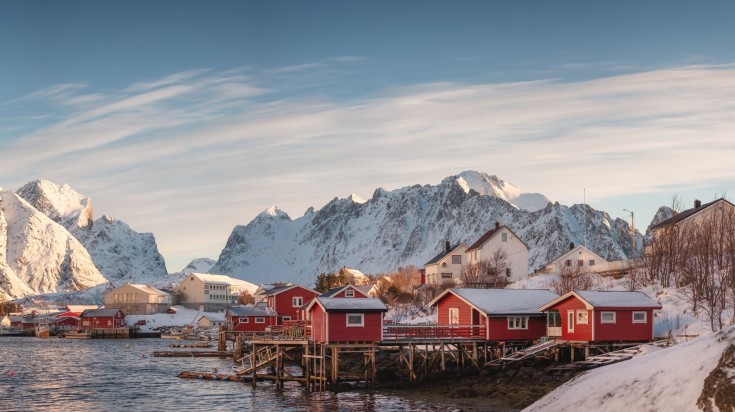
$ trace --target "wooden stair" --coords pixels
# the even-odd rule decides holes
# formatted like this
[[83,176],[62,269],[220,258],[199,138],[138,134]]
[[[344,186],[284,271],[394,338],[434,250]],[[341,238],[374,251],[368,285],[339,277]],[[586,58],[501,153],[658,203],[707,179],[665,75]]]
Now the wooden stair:
[[498,365],[502,365],[507,363],[511,363],[523,360],[533,356],[539,353],[544,352],[558,345],[559,341],[547,341],[538,344],[499,358],[486,363],[487,366]]

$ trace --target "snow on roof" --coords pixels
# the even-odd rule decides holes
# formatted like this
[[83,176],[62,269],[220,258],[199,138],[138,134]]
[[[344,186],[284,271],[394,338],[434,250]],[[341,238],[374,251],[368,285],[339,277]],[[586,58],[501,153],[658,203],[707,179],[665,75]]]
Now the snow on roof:
[[188,276],[195,276],[207,283],[220,284],[225,284],[237,286],[242,290],[247,291],[252,294],[258,287],[252,283],[239,279],[234,278],[224,275],[207,274],[197,273],[192,273]]
[[227,310],[231,316],[278,316],[277,312],[276,312],[271,308],[266,305],[257,304],[259,305],[248,304],[244,306],[230,306]]
[[131,284],[129,285],[144,292],[145,293],[149,294],[162,295],[166,296],[170,295],[169,293],[165,292],[147,285],[141,284]]
[[208,314],[202,315],[197,321],[198,323],[201,319],[205,318],[207,319],[211,322],[224,322],[225,318],[224,313],[210,313]]
[[557,298],[557,294],[547,289],[486,289],[454,288],[451,291],[489,315],[524,314],[540,314],[539,307],[544,304]]
[[659,308],[662,306],[642,292],[636,291],[575,291],[576,294],[595,307],[646,307]]
[[348,311],[352,310],[359,311],[378,311],[383,312],[389,310],[384,303],[378,299],[374,298],[362,298],[358,299],[352,298],[326,298],[318,297],[316,300],[328,311]]
[[96,309],[99,307],[96,305],[67,305],[66,308],[68,312],[76,313],[80,313],[88,309]]
[[103,308],[101,309],[88,309],[83,312],[79,317],[108,317],[115,316],[121,309]]

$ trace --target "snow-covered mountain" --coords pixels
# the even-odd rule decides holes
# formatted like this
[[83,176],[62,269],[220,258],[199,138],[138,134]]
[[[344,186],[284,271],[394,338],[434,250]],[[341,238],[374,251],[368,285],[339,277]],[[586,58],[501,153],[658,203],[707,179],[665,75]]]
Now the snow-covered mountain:
[[215,260],[208,258],[196,258],[191,261],[185,268],[181,270],[181,273],[187,273],[185,274],[194,273],[209,273],[209,270],[213,267],[216,262]]
[[23,296],[32,293],[44,293],[81,290],[104,283],[106,280],[95,266],[90,255],[81,243],[62,226],[49,218],[12,191],[2,190],[0,196],[0,296],[4,298]]
[[139,233],[133,230],[125,223],[105,215],[93,221],[93,210],[91,198],[78,193],[65,184],[60,186],[46,180],[36,180],[25,185],[17,191],[18,195],[28,201],[32,206],[63,226],[82,243],[91,256],[97,268],[108,279],[114,281],[133,281],[153,278],[167,274],[165,262],[158,250],[154,236],[150,233]]
[[354,196],[344,199],[336,198],[317,211],[310,207],[301,218],[293,219],[274,206],[263,212],[248,224],[235,227],[211,272],[227,274],[254,282],[283,280],[310,283],[316,274],[335,271],[344,266],[357,268],[366,273],[375,273],[393,270],[400,266],[411,264],[421,266],[439,252],[444,241],[472,243],[493,226],[496,221],[511,227],[530,247],[530,269],[534,270],[556,257],[568,248],[570,242],[584,244],[609,260],[626,258],[632,254],[632,240],[627,222],[620,219],[611,219],[608,214],[584,205],[564,206],[557,203],[548,203],[546,196],[527,193],[493,176],[477,172],[465,172],[446,178],[439,185],[411,186],[389,192],[381,188],[377,189],[370,200],[365,201]]

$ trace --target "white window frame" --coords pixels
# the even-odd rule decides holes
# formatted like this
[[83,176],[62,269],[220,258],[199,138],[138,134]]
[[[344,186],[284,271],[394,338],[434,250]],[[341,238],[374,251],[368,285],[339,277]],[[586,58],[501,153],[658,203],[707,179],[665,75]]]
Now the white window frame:
[[570,333],[574,333],[574,325],[576,317],[575,315],[575,311],[571,310],[570,310],[568,311],[567,312],[567,324],[568,322],[567,328],[567,332]]
[[[589,314],[587,310],[577,310],[576,313],[576,324],[582,324],[586,325],[589,324]],[[584,316],[579,316],[582,315]]]
[[[345,319],[346,323],[346,327],[364,327],[364,314],[362,313],[347,313]],[[360,321],[360,323],[359,324],[352,322],[351,324],[350,319],[350,317],[359,317]]]
[[[451,260],[452,264],[462,264],[462,256],[460,255],[451,255]],[[455,262],[455,258],[457,258],[458,262]]]
[[[646,324],[647,322],[647,311],[634,311],[633,310],[631,320],[632,318],[632,323],[637,324]],[[635,318],[636,314],[643,314],[643,319],[641,320],[636,320]]]
[[258,323],[260,324],[265,323],[265,318],[263,317],[255,317],[255,323],[258,324]]
[[506,232],[502,232],[504,233],[501,233],[501,241],[506,242],[508,241],[508,234]]
[[355,291],[351,289],[347,289],[346,291],[345,289],[345,297],[349,298],[354,297],[355,297]]
[[528,330],[528,317],[517,316],[513,317],[507,317],[507,322],[508,330]]
[[292,298],[292,307],[299,307],[303,306],[303,297],[299,296],[295,296],[293,297]]
[[[457,307],[452,307],[448,308],[448,324],[451,325],[458,325],[459,323],[459,308]],[[457,316],[453,316],[453,314],[455,315]],[[453,323],[453,319],[455,320]]]
[[[616,322],[616,312],[614,311],[601,311],[600,314],[600,323],[603,324],[615,324]],[[608,314],[612,314],[612,319],[608,319],[608,320],[605,319],[605,315],[610,315]]]
[[239,323],[249,323],[249,318],[246,316],[243,316],[239,317]]
[[289,316],[284,316],[280,319],[283,321],[290,321],[291,319],[291,317]]

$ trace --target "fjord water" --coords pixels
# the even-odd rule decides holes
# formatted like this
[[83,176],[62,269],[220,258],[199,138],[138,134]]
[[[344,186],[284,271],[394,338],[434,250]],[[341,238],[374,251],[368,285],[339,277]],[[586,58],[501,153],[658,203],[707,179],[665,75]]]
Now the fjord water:
[[185,411],[235,411],[377,411],[446,410],[446,406],[431,405],[423,402],[405,400],[396,396],[358,391],[307,395],[297,384],[290,383],[281,391],[268,382],[259,382],[256,390],[246,383],[182,379],[177,376],[181,370],[208,372],[215,368],[224,373],[231,372],[232,359],[204,358],[156,358],[151,354],[156,350],[167,350],[171,341],[156,339],[104,340],[43,339],[22,337],[2,337],[0,341],[0,411],[7,411]]

